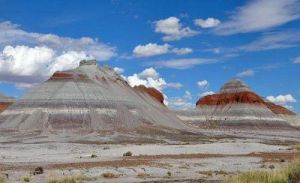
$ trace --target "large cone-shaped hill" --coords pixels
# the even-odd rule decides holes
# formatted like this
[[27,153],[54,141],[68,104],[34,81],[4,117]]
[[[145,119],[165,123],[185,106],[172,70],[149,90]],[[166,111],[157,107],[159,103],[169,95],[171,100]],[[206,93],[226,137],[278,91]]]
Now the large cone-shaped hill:
[[226,83],[223,86],[218,93],[211,95],[204,96],[197,101],[195,110],[184,112],[178,112],[178,116],[182,119],[197,126],[207,128],[263,128],[286,129],[291,129],[290,125],[282,118],[277,114],[285,114],[294,115],[293,112],[281,106],[276,105],[269,101],[266,101],[249,88],[245,83],[238,79],[233,79]]
[[13,97],[9,97],[4,95],[0,93],[0,112],[4,111],[5,109],[9,107],[9,106],[15,102],[15,99]]
[[76,69],[54,73],[50,79],[32,89],[22,98],[16,103],[11,106],[0,115],[0,128],[11,129],[19,129],[32,130],[36,129],[43,130],[117,130],[140,129],[144,130],[156,128],[157,129],[174,129],[183,130],[187,128],[176,115],[147,93],[130,87],[127,82],[112,69],[108,67],[98,67],[95,61],[81,61],[80,66]]

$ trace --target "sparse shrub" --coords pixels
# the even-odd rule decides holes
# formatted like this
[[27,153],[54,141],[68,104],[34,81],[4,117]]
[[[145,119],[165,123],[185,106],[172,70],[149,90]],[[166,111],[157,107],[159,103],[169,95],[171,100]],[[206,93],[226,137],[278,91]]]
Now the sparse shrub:
[[110,178],[115,178],[119,177],[110,172],[106,172],[108,173],[104,173],[103,172],[102,177],[112,179]]
[[235,177],[232,177],[227,180],[226,183],[299,183],[300,177],[300,160],[295,160],[287,167],[283,169],[275,171],[255,171],[245,172]]
[[30,182],[30,178],[28,176],[24,176],[26,177],[23,177],[24,182]]
[[145,178],[150,177],[150,175],[145,173],[139,173],[137,176],[137,177],[145,179]]
[[109,150],[111,148],[107,146],[102,148],[104,149],[102,150]]
[[273,170],[275,167],[274,165],[269,165],[269,168]]
[[167,174],[170,178],[172,175],[170,171],[168,171]]
[[129,151],[125,153],[124,152],[123,156],[132,156],[132,152]]
[[91,158],[97,158],[97,155],[93,154],[92,153]]
[[42,174],[44,173],[44,171],[42,167],[37,167],[36,169],[35,167],[35,171],[34,169],[33,175]]

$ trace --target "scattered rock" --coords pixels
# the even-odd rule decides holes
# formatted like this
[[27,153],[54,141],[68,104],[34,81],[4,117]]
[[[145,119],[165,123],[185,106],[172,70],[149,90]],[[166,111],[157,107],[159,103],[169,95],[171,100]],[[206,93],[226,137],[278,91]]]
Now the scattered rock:
[[33,175],[43,174],[44,172],[43,168],[42,167],[39,167],[35,168],[35,169],[33,173]]

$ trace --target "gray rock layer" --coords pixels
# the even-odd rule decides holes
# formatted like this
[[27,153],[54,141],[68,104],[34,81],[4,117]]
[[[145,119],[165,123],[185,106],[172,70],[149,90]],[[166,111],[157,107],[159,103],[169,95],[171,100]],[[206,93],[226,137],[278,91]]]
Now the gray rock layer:
[[162,127],[174,129],[185,129],[186,127],[176,116],[175,114],[159,103],[147,94],[135,91],[117,74],[111,69],[107,67],[98,68],[95,64],[89,64],[82,63],[77,69],[63,72],[72,75],[72,78],[67,78],[51,79],[35,87],[16,103],[11,106],[0,115],[0,128],[32,130],[36,129],[43,130],[105,130],[123,129],[142,128],[146,126],[157,127]]

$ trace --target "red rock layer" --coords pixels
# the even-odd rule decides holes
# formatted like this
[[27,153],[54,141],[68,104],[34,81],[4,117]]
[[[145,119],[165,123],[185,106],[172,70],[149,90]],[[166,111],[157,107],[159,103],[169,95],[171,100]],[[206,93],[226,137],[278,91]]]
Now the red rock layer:
[[264,100],[259,96],[252,92],[244,91],[246,92],[230,93],[225,93],[209,95],[203,97],[198,100],[196,104],[198,108],[199,107],[203,105],[224,105],[234,103],[247,103],[259,105],[264,105]]
[[162,93],[156,89],[152,87],[146,87],[143,85],[138,85],[140,86],[135,86],[134,89],[139,91],[144,92],[148,94],[156,100],[162,104],[164,104],[164,97]]
[[77,75],[73,74],[75,73],[63,72],[58,71],[56,72],[51,76],[49,80],[75,80],[73,79],[78,80],[85,80],[89,78],[86,75],[82,74],[75,74]]
[[271,102],[265,102],[266,105],[273,113],[278,114],[292,115],[296,115],[297,114],[284,107],[279,105],[277,105]]
[[259,105],[264,105],[268,107],[273,113],[277,114],[296,115],[295,113],[289,110],[282,106],[274,104],[275,103],[270,102],[266,102],[259,96],[252,92],[239,92],[237,93],[226,93],[216,94],[204,96],[204,97],[199,99],[196,104],[197,107],[200,107],[204,105],[218,105],[220,106],[233,103],[245,103]]
[[0,112],[4,111],[6,109],[12,104],[14,103],[11,102],[0,102]]

